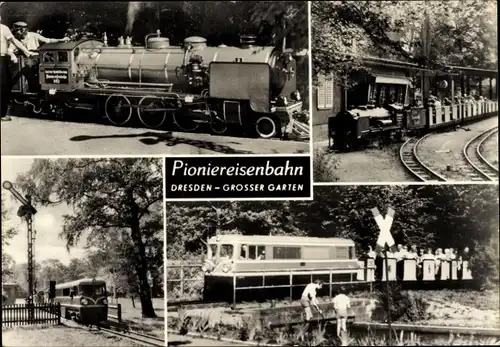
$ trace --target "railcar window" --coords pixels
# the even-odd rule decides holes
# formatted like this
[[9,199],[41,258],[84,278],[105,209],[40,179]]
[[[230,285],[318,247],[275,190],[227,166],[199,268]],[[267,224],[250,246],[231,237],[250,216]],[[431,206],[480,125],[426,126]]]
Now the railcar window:
[[335,257],[337,259],[349,259],[349,247],[336,247],[335,254],[336,252]]
[[247,245],[243,245],[241,246],[240,255],[240,259],[245,259],[249,258],[248,255],[248,247]]
[[260,260],[265,260],[266,258],[265,246],[258,246],[257,249],[258,254],[257,259]]
[[70,288],[66,288],[64,289],[63,290],[63,296],[70,296]]
[[265,259],[265,246],[261,246],[251,245],[248,247],[249,251],[249,259],[256,260],[261,260]]
[[301,248],[299,247],[274,247],[273,252],[273,258],[276,259],[301,259]]
[[82,285],[81,288],[83,295],[83,296],[92,297],[97,297],[104,296],[106,292],[105,288],[104,286],[86,285]]
[[233,257],[233,253],[234,249],[233,245],[229,245],[225,244],[227,245],[221,245],[220,250],[220,257],[226,257],[231,258]]
[[55,63],[55,56],[54,52],[45,52],[43,56],[43,62],[46,63]]
[[58,61],[59,63],[63,63],[68,62],[68,53],[66,52],[58,52]]

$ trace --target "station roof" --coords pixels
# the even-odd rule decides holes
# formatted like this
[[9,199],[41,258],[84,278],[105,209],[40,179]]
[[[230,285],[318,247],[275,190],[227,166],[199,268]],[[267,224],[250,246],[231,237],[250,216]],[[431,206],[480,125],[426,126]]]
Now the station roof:
[[[211,237],[209,242],[213,243],[215,242],[233,244],[237,243],[240,244],[264,244],[271,245],[269,244],[284,245],[327,245],[350,246],[354,246],[354,242],[352,240],[343,238],[326,238],[312,237],[286,236],[274,235],[270,236],[266,235],[240,235],[233,234],[229,235],[220,235]],[[216,241],[218,237],[220,241]]]
[[[370,65],[384,66],[391,67],[399,67],[405,69],[423,71],[438,72],[428,68],[424,68],[418,65],[418,64],[395,60],[370,56],[363,57],[363,61]],[[448,74],[461,73],[469,74],[474,76],[485,77],[497,78],[498,72],[497,70],[470,67],[450,65],[445,68]]]

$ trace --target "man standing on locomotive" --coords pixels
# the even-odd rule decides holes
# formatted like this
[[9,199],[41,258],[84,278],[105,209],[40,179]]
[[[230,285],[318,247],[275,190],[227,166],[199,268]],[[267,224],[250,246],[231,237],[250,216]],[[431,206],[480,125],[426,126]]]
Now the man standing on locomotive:
[[[35,53],[42,43],[53,43],[66,42],[70,40],[69,38],[55,39],[47,38],[36,32],[28,31],[28,24],[22,21],[14,23],[13,28],[14,34],[18,40],[26,46],[28,50]],[[28,85],[31,91],[33,92],[38,84],[38,60],[28,60],[23,68],[13,79],[13,83],[14,85],[23,74],[28,81]],[[15,48],[11,45],[10,50],[15,53]]]
[[9,28],[5,25],[0,23],[0,109],[1,121],[9,121],[11,117],[7,117],[7,114],[11,96],[12,82],[10,67],[11,58],[15,64],[17,62],[17,58],[10,55],[9,49],[9,45],[12,44],[25,54],[28,57],[33,55],[20,41],[16,39]]
[[320,280],[316,280],[315,282],[307,285],[302,294],[301,300],[301,304],[305,311],[306,317],[306,322],[309,322],[311,320],[312,316],[311,303],[315,307],[317,311],[321,314],[324,312],[319,308],[318,303],[316,298],[317,290],[321,289],[324,283]]
[[13,24],[14,31],[19,34],[19,40],[31,51],[37,51],[41,44],[42,43],[58,43],[71,41],[69,37],[65,37],[61,39],[57,39],[47,38],[36,32],[28,31],[28,27],[27,23],[20,21]]

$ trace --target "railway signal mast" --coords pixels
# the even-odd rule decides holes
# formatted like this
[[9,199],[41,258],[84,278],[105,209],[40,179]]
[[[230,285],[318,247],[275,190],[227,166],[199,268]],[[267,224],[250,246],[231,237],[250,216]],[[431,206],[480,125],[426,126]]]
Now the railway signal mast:
[[377,208],[370,209],[379,228],[380,232],[377,241],[377,254],[382,249],[384,249],[385,259],[385,274],[386,284],[387,306],[387,317],[389,332],[389,341],[388,345],[392,345],[392,337],[390,305],[390,295],[389,278],[388,255],[388,250],[396,245],[395,244],[392,234],[390,232],[395,212],[390,206],[384,219]]
[[18,210],[17,215],[22,218],[24,217],[27,223],[27,235],[28,245],[27,249],[28,255],[28,285],[29,291],[27,301],[27,305],[29,309],[29,319],[30,321],[34,319],[34,308],[33,304],[34,286],[34,261],[33,246],[34,242],[33,221],[33,215],[37,213],[37,210],[31,205],[31,196],[27,195],[24,197],[15,189],[10,181],[3,181],[3,188],[10,191],[11,194],[22,204]]

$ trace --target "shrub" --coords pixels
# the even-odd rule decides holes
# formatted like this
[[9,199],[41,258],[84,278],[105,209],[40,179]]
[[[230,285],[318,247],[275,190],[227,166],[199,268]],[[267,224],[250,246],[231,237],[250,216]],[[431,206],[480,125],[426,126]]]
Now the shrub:
[[471,257],[469,263],[469,267],[473,275],[474,280],[477,281],[478,286],[482,289],[489,289],[494,287],[498,287],[499,269],[499,264],[500,258],[497,250],[493,245],[490,244],[486,245],[476,245],[474,248],[474,252]]
[[332,182],[340,180],[335,174],[335,171],[339,168],[340,160],[331,155],[331,151],[324,149],[317,149],[314,151],[313,162],[313,173],[315,182]]
[[388,313],[386,308],[388,301],[390,304],[390,309],[389,313],[392,321],[413,322],[423,320],[427,317],[426,310],[427,305],[421,296],[418,294],[406,291],[402,291],[397,283],[391,283],[389,286],[389,297],[386,290],[377,291],[376,295],[380,307],[384,309],[384,319],[388,320]]

